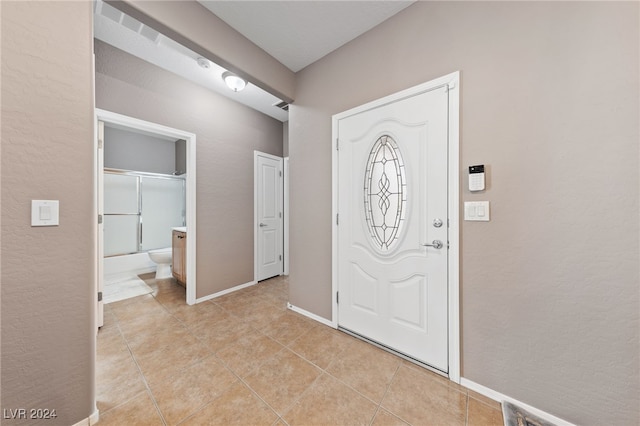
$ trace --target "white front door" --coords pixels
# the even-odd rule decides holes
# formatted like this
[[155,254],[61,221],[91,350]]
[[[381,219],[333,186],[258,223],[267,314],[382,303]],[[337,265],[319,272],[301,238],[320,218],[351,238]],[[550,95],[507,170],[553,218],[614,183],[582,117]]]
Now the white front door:
[[370,107],[340,114],[336,118],[338,143],[338,263],[337,267],[338,293],[338,326],[386,346],[444,372],[448,372],[448,190],[448,86],[441,86],[413,93],[392,102],[381,102]]
[[260,281],[283,273],[283,210],[282,191],[283,185],[282,170],[283,159],[267,154],[255,152],[255,220],[256,238],[255,243],[256,267],[256,280]]

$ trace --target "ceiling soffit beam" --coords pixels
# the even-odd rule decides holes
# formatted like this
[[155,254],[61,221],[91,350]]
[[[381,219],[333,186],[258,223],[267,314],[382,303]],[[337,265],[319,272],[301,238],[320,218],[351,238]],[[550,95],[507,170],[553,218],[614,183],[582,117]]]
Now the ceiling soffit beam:
[[171,1],[117,0],[106,0],[110,5],[127,14],[204,57],[209,59],[255,85],[289,103],[294,102],[295,74],[278,61],[197,2]]

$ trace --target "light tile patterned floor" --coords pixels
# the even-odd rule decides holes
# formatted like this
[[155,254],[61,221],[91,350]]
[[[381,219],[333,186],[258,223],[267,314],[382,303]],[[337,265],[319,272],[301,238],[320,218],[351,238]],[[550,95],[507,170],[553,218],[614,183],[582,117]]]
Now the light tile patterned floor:
[[470,425],[503,425],[499,404],[373,346],[311,320],[286,309],[288,282],[286,277],[279,277],[222,297],[193,306],[185,305],[185,290],[172,279],[160,280],[144,277],[154,292],[105,306],[105,324],[98,333],[97,396],[101,425]]

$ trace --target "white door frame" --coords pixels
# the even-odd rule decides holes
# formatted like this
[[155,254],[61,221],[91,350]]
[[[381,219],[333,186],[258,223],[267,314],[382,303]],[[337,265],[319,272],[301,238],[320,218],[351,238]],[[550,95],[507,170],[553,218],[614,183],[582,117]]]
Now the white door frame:
[[[96,130],[98,120],[106,123],[121,126],[140,131],[147,132],[177,139],[182,139],[186,141],[186,161],[187,165],[186,182],[186,224],[188,231],[186,254],[187,281],[186,286],[186,303],[192,305],[196,303],[196,238],[197,234],[196,227],[196,135],[191,133],[116,113],[95,108]],[[98,232],[97,238],[98,244],[102,244],[102,235]],[[96,153],[98,148],[97,131],[94,142]],[[95,204],[98,205],[98,190],[96,196]],[[96,176],[103,171],[95,169]],[[102,260],[98,257],[96,264]]]
[[284,177],[283,188],[283,203],[284,201],[283,210],[284,218],[283,237],[284,241],[283,250],[283,258],[284,266],[283,275],[288,276],[289,274],[289,187],[290,183],[289,176],[289,157],[284,157],[283,170]]
[[[254,282],[259,282],[259,260],[258,227],[259,216],[258,209],[258,199],[259,195],[258,186],[258,171],[257,169],[259,156],[269,158],[280,162],[280,170],[284,176],[283,163],[284,165],[284,158],[258,151],[254,151],[254,218],[253,222],[254,226]],[[284,179],[281,177],[280,182],[278,198],[281,212],[285,215],[284,210]],[[279,218],[281,234],[280,235],[281,239],[280,243],[280,247],[283,248],[284,223],[283,217]],[[280,266],[284,265],[284,254],[282,249],[283,259]],[[280,274],[281,276],[284,272],[281,267]]]
[[338,228],[337,223],[339,210],[338,201],[338,121],[347,117],[439,87],[448,87],[449,92],[448,155],[448,195],[449,227],[448,300],[448,346],[449,380],[460,384],[460,349],[459,276],[459,255],[460,249],[459,226],[459,101],[460,73],[457,71],[439,78],[396,93],[335,115],[332,118],[332,262],[332,324],[333,328],[338,328],[338,308],[336,295],[338,290]]

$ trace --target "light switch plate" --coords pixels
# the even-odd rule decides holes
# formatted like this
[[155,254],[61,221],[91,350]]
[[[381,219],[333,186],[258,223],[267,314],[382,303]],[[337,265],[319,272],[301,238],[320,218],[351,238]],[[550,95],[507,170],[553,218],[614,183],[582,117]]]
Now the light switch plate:
[[59,200],[32,200],[31,217],[31,226],[35,227],[38,226],[59,226]]
[[476,201],[474,202],[464,202],[464,221],[490,221],[490,205],[489,201]]

